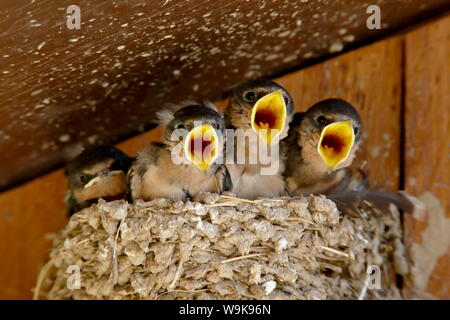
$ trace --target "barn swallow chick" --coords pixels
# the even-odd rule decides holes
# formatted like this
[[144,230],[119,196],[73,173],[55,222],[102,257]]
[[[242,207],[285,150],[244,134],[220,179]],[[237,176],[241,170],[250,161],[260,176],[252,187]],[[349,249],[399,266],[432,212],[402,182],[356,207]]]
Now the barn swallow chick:
[[348,170],[343,170],[351,165],[361,141],[361,119],[355,108],[346,101],[339,99],[328,99],[317,103],[304,113],[296,113],[292,122],[288,137],[282,144],[282,153],[286,162],[286,168],[285,173],[288,192],[292,195],[302,195],[314,193],[327,193],[340,184],[349,182]]
[[[227,165],[233,184],[232,192],[241,198],[254,199],[261,197],[267,198],[285,195],[285,183],[283,177],[279,174],[284,170],[279,155],[279,142],[287,136],[290,121],[293,114],[293,101],[287,90],[280,85],[270,80],[259,80],[243,83],[234,89],[225,112],[225,123],[228,129],[234,129],[234,135],[232,140],[227,137],[227,142],[234,145],[232,154],[226,154],[231,157],[233,161],[226,160]],[[270,156],[269,161],[262,161],[262,150],[266,150]],[[238,144],[239,135],[245,135],[249,143]]]
[[127,187],[126,174],[133,160],[124,153],[116,148],[111,146],[98,146],[84,151],[78,156],[68,163],[65,173],[70,188],[66,194],[66,202],[68,206],[68,214],[71,215],[80,210],[96,202],[100,198],[111,200],[116,199],[127,199]]
[[286,165],[286,184],[291,195],[323,194],[335,201],[338,208],[343,212],[362,213],[359,208],[362,203],[368,203],[373,207],[384,211],[388,210],[389,205],[393,204],[404,211],[412,211],[412,204],[408,199],[399,193],[375,189],[369,189],[366,175],[361,171],[354,171],[349,167],[361,142],[361,121],[358,113],[352,105],[342,99],[329,99],[317,103],[304,113],[296,113],[292,122],[288,138],[282,142],[282,152],[285,157]]
[[136,161],[130,169],[128,176],[132,199],[150,200],[156,198],[169,198],[179,200],[192,196],[201,192],[209,192],[220,193],[231,189],[231,181],[226,167],[218,163],[223,153],[225,127],[223,118],[215,109],[214,105],[205,103],[205,105],[191,104],[184,104],[159,113],[160,123],[165,126],[162,144],[152,143],[150,147],[139,153]]

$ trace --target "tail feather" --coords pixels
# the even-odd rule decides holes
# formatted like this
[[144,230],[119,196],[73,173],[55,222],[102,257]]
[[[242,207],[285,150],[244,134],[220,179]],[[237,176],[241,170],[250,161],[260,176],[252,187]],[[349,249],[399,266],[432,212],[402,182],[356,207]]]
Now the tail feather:
[[350,190],[329,194],[327,197],[336,202],[337,207],[342,211],[346,211],[350,210],[354,212],[354,208],[365,201],[369,202],[371,204],[376,208],[385,211],[389,209],[390,204],[393,204],[400,209],[406,212],[412,212],[414,207],[413,203],[403,195],[399,193],[375,189],[363,189],[361,190]]

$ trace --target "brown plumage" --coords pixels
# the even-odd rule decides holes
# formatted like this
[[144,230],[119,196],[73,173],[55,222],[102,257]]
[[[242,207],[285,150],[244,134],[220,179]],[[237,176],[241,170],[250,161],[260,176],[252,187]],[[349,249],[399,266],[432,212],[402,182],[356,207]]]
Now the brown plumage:
[[100,146],[86,150],[67,164],[65,174],[70,188],[66,194],[66,202],[68,206],[68,214],[70,215],[96,202],[99,198],[112,199],[128,199],[128,191],[126,179],[126,174],[133,160],[121,151],[114,147],[108,146]]
[[[244,146],[237,143],[237,140],[233,141],[227,138],[227,143],[234,144],[234,149],[232,154],[228,154],[227,157],[231,157],[233,161],[227,161],[227,165],[233,184],[232,192],[239,197],[250,199],[254,199],[260,197],[273,197],[285,195],[285,185],[284,180],[280,173],[284,170],[283,163],[279,158],[279,141],[286,137],[293,112],[293,101],[287,90],[280,85],[270,80],[258,80],[244,83],[236,87],[233,92],[225,112],[225,122],[228,129],[238,130],[247,134],[249,143]],[[265,146],[272,155],[269,163],[262,163],[261,159],[258,155],[258,148],[249,148],[250,144],[261,146],[262,141],[258,139],[258,135],[252,128],[252,112],[254,107],[258,100],[278,90],[281,90],[286,110],[284,122],[285,124],[276,140],[272,142],[270,146]],[[260,116],[265,119],[260,121],[271,122],[271,119],[265,113]],[[243,161],[238,161],[237,155],[241,152]],[[255,160],[252,164],[251,158]],[[257,116],[254,121],[258,121]],[[235,131],[236,135],[240,131]]]
[[[304,113],[296,113],[290,127],[288,138],[282,141],[281,151],[282,157],[285,161],[286,168],[284,174],[288,191],[292,195],[303,195],[313,193],[326,193],[328,189],[336,188],[342,181],[346,179],[346,172],[342,170],[350,166],[360,145],[361,137],[361,121],[356,109],[346,101],[339,99],[327,99],[314,105]],[[327,166],[318,151],[318,146],[322,132],[327,125],[343,121],[350,121],[354,131],[354,142],[347,158],[332,170]]]
[[[362,171],[354,171],[350,167],[361,142],[361,120],[353,106],[341,99],[329,99],[317,103],[305,112],[296,114],[291,124],[288,138],[282,142],[282,152],[283,158],[286,162],[286,169],[284,173],[289,193],[294,196],[313,194],[323,194],[335,201],[339,209],[346,213],[350,212],[361,213],[360,206],[366,204],[383,211],[388,210],[389,205],[393,204],[405,211],[412,211],[412,203],[400,193],[375,189],[369,189],[367,179]],[[346,159],[340,163],[334,170],[330,170],[319,153],[318,148],[322,130],[332,122],[350,121],[354,132],[354,143]]]
[[[223,136],[225,128],[223,120],[220,114],[211,108],[201,105],[191,105],[185,106],[181,105],[164,111],[160,115],[161,119],[165,125],[163,143],[153,143],[147,148],[138,154],[137,159],[129,171],[128,178],[132,200],[142,199],[147,200],[164,197],[164,198],[181,199],[203,192],[213,192],[220,193],[224,191],[228,191],[231,187],[230,177],[225,166],[215,162],[210,164],[207,170],[202,170],[193,163],[188,161],[179,143],[179,137],[173,136],[177,131],[183,133],[182,138],[186,139],[188,133],[198,126],[200,122],[211,126],[219,136]],[[171,153],[179,155],[179,160],[184,160],[184,163],[176,163]],[[220,139],[217,152],[221,155],[224,141]]]

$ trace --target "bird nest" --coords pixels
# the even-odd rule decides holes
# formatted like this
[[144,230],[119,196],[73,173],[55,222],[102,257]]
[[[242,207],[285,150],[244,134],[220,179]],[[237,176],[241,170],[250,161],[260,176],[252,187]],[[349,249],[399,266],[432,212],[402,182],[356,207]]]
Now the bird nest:
[[[137,201],[134,205],[121,200],[108,202],[102,200],[72,216],[68,224],[54,238],[49,261],[40,273],[35,293],[35,297],[50,299],[358,299],[377,299],[402,298],[396,283],[396,274],[407,272],[408,265],[404,256],[399,211],[380,212],[362,203],[358,214],[341,213],[332,201],[323,196],[272,199],[248,200],[206,193],[185,201],[158,199],[149,202]],[[381,288],[370,289],[367,268],[374,265],[379,266]]]

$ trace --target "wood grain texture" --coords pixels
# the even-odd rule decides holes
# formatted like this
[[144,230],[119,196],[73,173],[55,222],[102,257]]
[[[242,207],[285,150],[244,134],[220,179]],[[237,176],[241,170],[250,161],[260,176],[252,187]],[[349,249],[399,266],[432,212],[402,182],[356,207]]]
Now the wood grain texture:
[[48,248],[51,242],[45,237],[48,233],[57,231],[66,224],[65,207],[63,200],[66,184],[64,180],[62,170],[58,170],[34,180],[18,188],[0,194],[0,255],[1,259],[0,266],[0,299],[10,299],[31,298],[31,289],[34,285],[39,270],[45,261],[44,257],[48,254]]
[[[361,43],[382,37],[442,12],[450,7],[449,0],[376,0],[382,13],[382,29],[369,30],[366,26],[368,2],[363,0],[325,0],[321,1],[251,0],[130,0],[124,1],[94,0],[79,0],[74,3],[66,0],[1,0],[0,8],[0,190],[34,177],[63,163],[72,157],[76,149],[83,146],[111,143],[140,132],[152,122],[155,112],[163,103],[217,96],[243,80],[270,76],[353,47]],[[68,29],[66,11],[70,4],[77,4],[81,11],[81,29]]]
[[[406,34],[405,41],[406,56],[405,75],[406,86],[405,99],[405,182],[406,190],[412,194],[418,196],[428,191],[438,198],[447,218],[450,218],[449,188],[450,176],[449,150],[450,144],[450,17],[448,17]],[[446,254],[442,255],[436,263],[435,270],[429,279],[427,291],[431,293],[437,298],[450,299],[450,246]],[[423,243],[422,233],[429,225],[429,219],[422,221],[409,216],[405,216],[405,226],[407,234],[411,240],[417,243]],[[425,261],[421,263],[432,263],[432,261]]]

